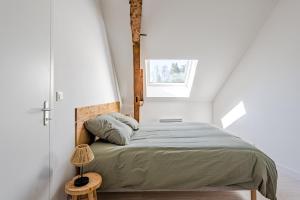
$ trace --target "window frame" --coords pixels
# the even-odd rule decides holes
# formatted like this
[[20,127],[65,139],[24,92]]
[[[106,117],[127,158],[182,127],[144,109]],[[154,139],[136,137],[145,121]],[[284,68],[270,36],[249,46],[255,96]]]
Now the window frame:
[[[146,98],[189,98],[190,96],[192,87],[195,79],[197,67],[198,65],[198,60],[196,59],[145,59],[145,68],[144,73],[145,73],[144,77],[146,77],[145,80],[145,86]],[[186,75],[184,83],[156,83],[150,82],[150,64],[151,60],[162,60],[187,61],[188,63]]]

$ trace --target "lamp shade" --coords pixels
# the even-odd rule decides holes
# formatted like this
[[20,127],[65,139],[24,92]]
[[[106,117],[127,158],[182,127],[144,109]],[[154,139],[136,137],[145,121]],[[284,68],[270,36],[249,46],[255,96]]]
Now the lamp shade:
[[71,163],[76,166],[79,167],[83,166],[89,163],[94,159],[94,155],[92,151],[89,146],[89,145],[86,144],[82,144],[77,146],[76,147],[72,155],[71,159]]

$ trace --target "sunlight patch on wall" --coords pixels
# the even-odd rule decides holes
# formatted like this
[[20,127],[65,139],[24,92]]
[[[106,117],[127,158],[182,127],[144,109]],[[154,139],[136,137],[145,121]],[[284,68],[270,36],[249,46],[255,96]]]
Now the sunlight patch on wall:
[[243,101],[242,101],[237,105],[230,111],[221,119],[223,128],[225,129],[226,128],[238,120],[246,114],[246,110]]

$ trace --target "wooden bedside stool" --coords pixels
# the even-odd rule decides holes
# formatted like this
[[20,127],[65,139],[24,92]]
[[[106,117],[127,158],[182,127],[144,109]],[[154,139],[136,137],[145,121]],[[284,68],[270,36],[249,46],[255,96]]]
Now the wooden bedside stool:
[[74,186],[74,180],[80,176],[78,176],[74,177],[71,181],[67,182],[65,186],[65,193],[72,196],[72,200],[79,200],[83,198],[80,197],[85,197],[84,199],[93,200],[97,200],[97,194],[96,190],[100,187],[102,182],[102,178],[99,174],[91,172],[90,172],[83,175],[89,177],[89,182],[87,185],[80,187],[78,187]]

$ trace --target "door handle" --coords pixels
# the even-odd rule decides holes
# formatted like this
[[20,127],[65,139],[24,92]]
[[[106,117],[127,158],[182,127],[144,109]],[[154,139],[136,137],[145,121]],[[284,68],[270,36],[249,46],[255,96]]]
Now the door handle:
[[43,111],[43,125],[46,126],[48,125],[50,120],[51,120],[50,115],[50,111],[53,109],[49,108],[49,103],[48,101],[44,101],[43,106],[44,107],[40,110]]

